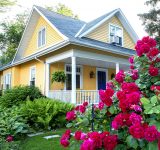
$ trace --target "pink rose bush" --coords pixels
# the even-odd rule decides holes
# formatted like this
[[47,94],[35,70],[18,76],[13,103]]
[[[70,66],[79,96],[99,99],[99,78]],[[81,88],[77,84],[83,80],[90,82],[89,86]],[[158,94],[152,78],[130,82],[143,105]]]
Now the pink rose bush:
[[[66,114],[66,118],[68,121],[67,128],[75,128],[78,130],[72,134],[74,135],[71,137],[71,132],[67,130],[62,136],[60,142],[63,147],[75,146],[75,149],[86,150],[95,150],[102,149],[107,150],[122,149],[126,150],[135,149],[149,149],[160,150],[160,50],[156,46],[156,41],[152,38],[148,37],[144,37],[142,40],[138,40],[135,49],[137,55],[129,58],[130,69],[126,72],[120,70],[116,75],[114,79],[106,84],[106,90],[100,90],[99,92],[100,100],[99,104],[94,104],[94,131],[91,130],[92,116],[92,109],[91,105],[85,102],[81,105],[76,106],[76,108]],[[70,144],[70,139],[74,139],[74,143]]]

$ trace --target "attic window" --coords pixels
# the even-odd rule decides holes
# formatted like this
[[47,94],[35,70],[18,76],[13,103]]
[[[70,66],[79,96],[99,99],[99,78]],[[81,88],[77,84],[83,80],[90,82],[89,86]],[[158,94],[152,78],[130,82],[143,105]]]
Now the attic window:
[[114,25],[110,25],[109,27],[110,33],[109,37],[110,39],[110,43],[116,44],[117,45],[122,46],[122,42],[123,34],[122,28],[119,27]]
[[43,29],[39,30],[38,35],[38,47],[41,47],[45,45],[46,43],[46,29],[45,28],[41,28]]

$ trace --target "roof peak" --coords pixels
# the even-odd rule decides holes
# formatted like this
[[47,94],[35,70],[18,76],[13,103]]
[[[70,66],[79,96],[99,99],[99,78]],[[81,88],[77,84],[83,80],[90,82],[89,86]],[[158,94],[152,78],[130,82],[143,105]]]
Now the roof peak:
[[47,11],[51,13],[53,13],[60,16],[71,19],[75,20],[79,20],[85,22],[85,21],[75,18],[71,17],[72,16],[67,16],[63,14],[61,14],[51,10],[47,10],[49,9],[36,5],[33,5],[34,8],[35,6],[38,10],[39,8]]

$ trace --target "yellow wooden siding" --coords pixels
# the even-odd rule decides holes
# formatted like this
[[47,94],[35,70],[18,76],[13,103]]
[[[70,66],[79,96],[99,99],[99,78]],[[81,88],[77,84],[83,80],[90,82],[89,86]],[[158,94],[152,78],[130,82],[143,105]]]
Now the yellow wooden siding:
[[[96,67],[92,66],[90,66],[84,65],[83,68],[83,89],[86,90],[96,90]],[[93,71],[95,75],[95,77],[94,78],[90,78],[90,74],[89,76],[91,70],[92,71]]]
[[116,72],[116,69],[108,68],[108,80],[111,80],[111,75],[114,74],[115,76]]
[[93,31],[86,36],[89,38],[94,39],[100,41],[109,43],[109,23],[119,26],[123,28],[123,46],[127,48],[134,49],[135,42],[134,44],[134,42],[128,33],[125,29],[121,22],[120,21],[116,16],[115,16],[111,18],[105,22],[100,26],[98,27]]
[[64,88],[64,84],[63,83],[53,82],[53,84],[51,80],[52,74],[53,73],[57,71],[64,71],[64,63],[62,62],[56,62],[58,63],[54,63],[50,65],[50,89],[53,90],[63,90]]
[[33,61],[23,64],[20,65],[19,80],[19,84],[22,85],[29,85],[30,83],[30,68],[34,66],[35,66],[36,70],[35,81],[35,86],[38,87],[44,94],[45,82],[45,64],[41,62],[36,61]]
[[[48,24],[41,16],[38,21],[34,31],[30,40],[28,44],[28,46],[25,51],[24,55],[25,57],[30,55],[36,52],[41,50],[42,49],[46,47],[48,47],[59,42],[63,41],[63,38]],[[43,27],[47,28],[46,29],[46,43],[43,47],[39,48],[38,47],[38,34],[39,30]]]

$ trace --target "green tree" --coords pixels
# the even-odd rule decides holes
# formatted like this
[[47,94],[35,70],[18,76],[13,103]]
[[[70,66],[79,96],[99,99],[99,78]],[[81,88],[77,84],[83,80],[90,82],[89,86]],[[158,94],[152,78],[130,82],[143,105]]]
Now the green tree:
[[8,63],[12,60],[14,56],[18,46],[23,32],[25,27],[26,19],[28,17],[28,13],[23,13],[25,14],[18,14],[15,19],[10,21],[6,21],[0,24],[0,28],[1,27],[3,32],[0,33],[0,49],[2,56],[1,54],[0,61],[1,65],[7,64]]
[[7,8],[8,10],[8,7],[12,6],[17,2],[14,0],[0,0],[0,12],[5,12],[6,10]]
[[58,4],[58,5],[54,7],[46,6],[47,9],[55,12],[63,15],[72,17],[73,18],[78,19],[79,18],[78,15],[74,14],[72,10],[70,8],[63,4],[59,3]]
[[155,37],[157,41],[159,48],[160,46],[160,14],[159,16],[160,12],[160,0],[147,0],[145,3],[145,5],[149,7],[151,9],[147,12],[142,14],[138,14],[138,15],[142,21],[146,31],[149,35]]

